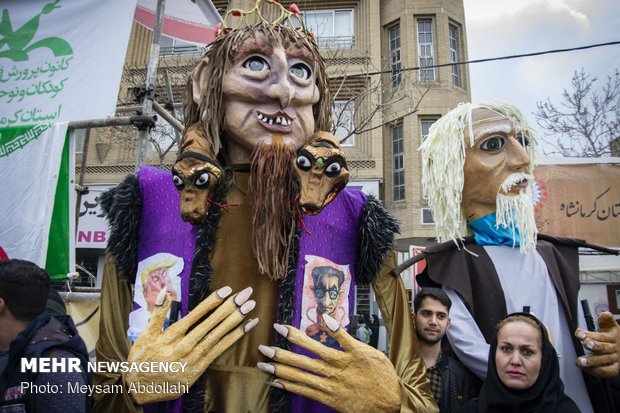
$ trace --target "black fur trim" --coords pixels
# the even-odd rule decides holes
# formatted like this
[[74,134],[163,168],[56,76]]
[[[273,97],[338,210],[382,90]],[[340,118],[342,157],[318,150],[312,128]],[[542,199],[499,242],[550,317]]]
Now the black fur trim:
[[101,195],[100,205],[108,220],[110,228],[110,236],[106,252],[113,256],[121,279],[134,284],[137,267],[138,237],[141,218],[142,204],[137,175],[129,175],[119,184]]
[[[193,309],[210,294],[210,285],[212,278],[213,269],[209,259],[210,253],[215,245],[217,228],[222,214],[222,209],[218,206],[213,204],[209,207],[207,216],[199,231],[193,258],[189,284],[189,299],[188,304],[190,312]],[[190,413],[203,413],[205,409],[204,403],[207,374],[205,371],[190,388],[188,393],[185,397],[183,405],[183,411]],[[217,188],[213,196],[213,200],[218,203],[223,204],[225,199],[228,187],[228,179],[226,183]]]
[[[209,259],[209,255],[215,245],[215,241],[217,229],[222,213],[221,207],[215,205],[211,205],[208,210],[208,214],[199,231],[193,258],[189,286],[189,310],[193,309],[210,294],[210,285],[213,269]],[[215,202],[222,203],[225,198],[223,191],[218,191],[213,198]]]
[[[299,250],[300,230],[299,225],[292,239],[292,244],[289,253],[288,268],[285,278],[280,282],[278,295],[279,299],[276,319],[278,324],[284,324],[291,325],[293,316],[294,308],[295,280]],[[286,412],[290,411],[290,393],[272,387],[270,390],[270,412],[275,413]],[[290,342],[279,334],[276,334],[276,346],[290,351],[291,347]]]
[[399,223],[383,205],[378,199],[371,195],[369,195],[362,215],[359,233],[355,267],[356,271],[356,275],[355,280],[357,285],[367,285],[375,279],[382,265],[387,252],[395,243],[395,234],[399,232]]

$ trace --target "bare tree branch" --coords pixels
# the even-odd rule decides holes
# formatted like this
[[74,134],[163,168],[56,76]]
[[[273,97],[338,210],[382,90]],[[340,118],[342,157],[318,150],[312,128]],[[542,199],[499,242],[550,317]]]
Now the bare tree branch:
[[545,136],[541,139],[554,149],[550,151],[546,151],[545,155],[559,155],[569,157],[598,157],[614,155],[614,145],[618,145],[620,137],[620,73],[617,68],[612,76],[608,76],[600,91],[596,89],[597,78],[585,72],[582,67],[581,71],[575,71],[571,81],[571,89],[563,89],[562,100],[558,103],[553,103],[549,100],[537,102],[537,109],[535,113],[538,125],[543,129]]
[[[353,78],[347,75],[352,73],[359,74],[380,72],[377,67],[372,64],[371,60],[352,56],[348,61],[344,50],[328,50],[323,52],[326,56],[330,78],[333,97],[336,103],[333,119],[332,131],[339,139],[341,143],[347,142],[352,136],[359,135],[380,128],[389,123],[417,112],[424,97],[430,89],[429,82],[419,81],[417,72],[400,72],[397,81],[389,75],[357,76]],[[384,70],[390,66],[386,62]],[[333,65],[329,62],[338,62]]]

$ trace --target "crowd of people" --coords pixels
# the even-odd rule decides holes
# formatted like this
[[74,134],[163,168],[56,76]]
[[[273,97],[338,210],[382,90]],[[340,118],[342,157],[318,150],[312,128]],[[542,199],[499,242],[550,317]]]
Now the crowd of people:
[[[424,362],[432,393],[440,412],[556,412],[568,413],[581,412],[574,401],[565,393],[556,351],[548,329],[535,315],[528,313],[512,313],[505,317],[496,325],[488,356],[488,374],[482,382],[455,357],[445,336],[451,325],[450,314],[451,300],[441,288],[424,288],[413,297],[412,321],[419,344],[419,353]],[[24,408],[16,411],[34,412],[89,411],[92,400],[87,393],[37,392],[28,391],[28,387],[57,385],[62,390],[69,383],[90,384],[91,377],[86,373],[87,351],[70,317],[65,314],[62,302],[51,287],[48,273],[29,261],[15,260],[0,261],[0,386],[2,397],[0,408]],[[83,372],[47,373],[25,372],[20,369],[21,357],[30,358],[46,357],[61,358],[76,357],[80,360]],[[366,325],[364,315],[355,315],[351,330],[357,339],[367,344],[376,346],[377,338],[371,343],[371,337],[378,337],[379,317],[375,314],[370,322],[372,329]]]

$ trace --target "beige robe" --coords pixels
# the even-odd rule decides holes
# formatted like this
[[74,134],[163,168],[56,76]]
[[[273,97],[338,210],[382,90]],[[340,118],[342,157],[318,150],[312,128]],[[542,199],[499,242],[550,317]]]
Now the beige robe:
[[[248,316],[261,319],[259,324],[212,363],[207,371],[205,411],[230,412],[269,412],[269,375],[256,368],[256,362],[266,361],[257,349],[259,344],[275,345],[275,333],[272,326],[275,321],[278,298],[278,285],[265,275],[260,274],[251,248],[251,207],[247,192],[247,174],[236,173],[236,182],[227,197],[227,203],[238,204],[234,209],[234,214],[223,214],[219,224],[216,245],[211,255],[211,262],[214,270],[211,285],[212,291],[227,285],[237,292],[249,286],[254,289],[252,297],[256,302],[256,307]],[[386,258],[381,273],[372,284],[388,333],[390,348],[389,356],[398,374],[402,392],[402,412],[438,412],[437,407],[431,393],[423,361],[418,353],[418,346],[410,315],[410,308],[402,279],[391,275],[390,271],[395,265],[394,253],[390,253]],[[130,343],[126,336],[128,324],[128,315],[132,307],[131,287],[117,278],[112,257],[107,257],[102,287],[100,335],[97,347],[97,356],[99,361],[126,360],[129,353]],[[96,394],[95,412],[140,412],[140,408],[125,391],[123,394]],[[107,374],[95,374],[94,383],[122,384],[121,375]],[[381,383],[377,383],[376,389],[380,391]]]

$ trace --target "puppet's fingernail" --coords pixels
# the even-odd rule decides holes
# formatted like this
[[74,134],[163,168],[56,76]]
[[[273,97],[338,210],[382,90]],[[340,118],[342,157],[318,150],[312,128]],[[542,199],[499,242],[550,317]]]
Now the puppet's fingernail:
[[595,343],[591,340],[587,340],[585,344],[585,347],[590,350],[594,349],[595,345]]
[[263,345],[259,345],[258,349],[264,356],[271,359],[274,358],[275,354],[275,349],[272,348],[268,346]]
[[245,315],[249,313],[252,309],[253,310],[256,304],[257,303],[253,300],[251,300],[246,302],[240,307],[240,309],[241,313]]
[[230,288],[228,285],[217,290],[217,296],[221,299],[223,299],[229,296],[232,292],[231,286]]
[[257,325],[259,321],[259,318],[257,318],[250,320],[244,327],[244,331],[247,333]]
[[156,299],[155,304],[155,305],[160,306],[164,303],[167,292],[167,287],[164,287],[159,293]]
[[585,357],[581,357],[579,360],[581,365],[583,366],[587,366],[587,358]]
[[275,323],[274,323],[273,327],[279,334],[285,337],[287,337],[288,336],[289,332],[288,328],[282,325]]
[[329,329],[335,332],[339,329],[340,325],[337,320],[326,314],[322,314],[324,320]]
[[281,383],[273,381],[274,382],[267,382],[268,385],[275,388],[283,390],[284,388],[284,387]]
[[258,361],[257,366],[258,368],[263,371],[269,374],[272,374],[272,376],[275,372],[275,367],[272,365],[267,363],[259,362]]
[[234,300],[237,305],[240,306],[247,301],[251,294],[252,294],[253,290],[251,287],[247,287],[247,288],[238,293]]

